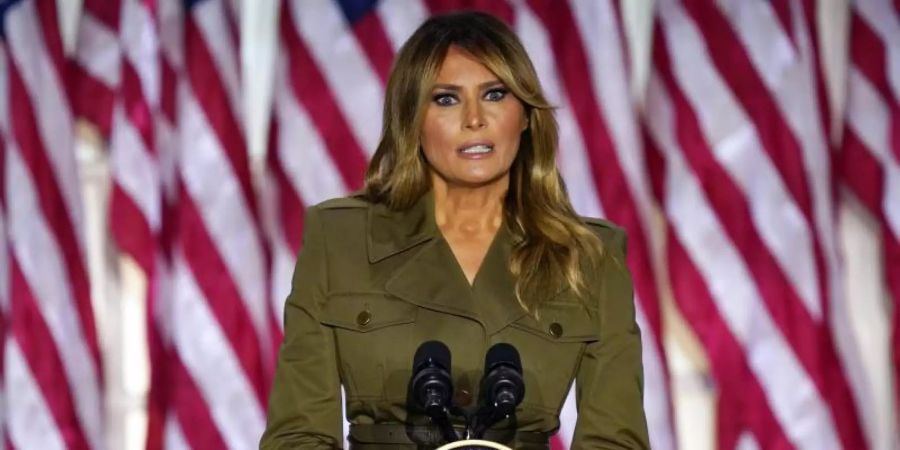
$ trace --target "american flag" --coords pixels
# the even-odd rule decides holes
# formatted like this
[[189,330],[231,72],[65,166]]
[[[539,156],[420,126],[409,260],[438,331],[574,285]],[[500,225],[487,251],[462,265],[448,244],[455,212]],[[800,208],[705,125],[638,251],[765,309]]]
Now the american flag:
[[4,442],[10,442],[17,448],[104,448],[103,370],[91,302],[85,256],[83,211],[75,155],[72,106],[67,88],[68,71],[54,2],[19,1],[3,3],[0,18],[3,32],[4,58],[0,93],[0,126],[4,146],[2,186],[5,236],[3,311],[6,323],[3,330]]
[[[206,0],[189,3],[185,19],[185,75],[178,92],[178,123],[180,146],[177,160],[178,206],[173,259],[172,338],[176,362],[173,369],[175,410],[178,426],[177,447],[186,444],[191,448],[248,448],[256,446],[265,422],[265,408],[274,355],[272,334],[275,322],[268,301],[267,257],[260,225],[260,215],[252,182],[250,163],[243,136],[236,22],[233,7],[227,2]],[[168,445],[171,428],[166,427]]]
[[881,227],[883,259],[888,290],[894,304],[893,321],[893,364],[896,380],[900,380],[900,3],[887,0],[859,0],[853,4],[851,19],[850,61],[846,114],[846,125],[844,130],[840,164],[842,180],[859,200],[878,221]]
[[180,49],[181,9],[178,3],[141,0],[102,1],[88,0],[79,23],[75,60],[77,69],[73,79],[76,102],[81,116],[95,124],[107,139],[111,181],[108,224],[114,241],[121,254],[130,258],[143,273],[145,281],[147,343],[150,360],[150,384],[147,399],[148,427],[147,448],[161,448],[163,424],[168,416],[170,397],[175,392],[169,371],[172,353],[168,329],[172,317],[168,314],[171,292],[168,288],[176,182],[174,166],[177,137],[175,126],[176,66],[180,68]]
[[846,334],[847,301],[844,297],[837,246],[833,152],[828,140],[826,106],[816,51],[813,2],[724,0],[716,2],[660,0],[656,14],[651,72],[646,105],[646,120],[656,192],[665,212],[667,241],[666,262],[676,304],[705,347],[717,387],[718,448],[868,448],[861,414],[871,403],[864,380],[856,376],[860,365]]
[[[396,50],[428,15],[459,9],[486,10],[509,23],[525,43],[550,101],[559,107],[560,166],[576,209],[583,215],[607,217],[629,230],[629,256],[644,347],[645,404],[653,449],[676,449],[661,302],[669,295],[708,356],[716,398],[716,449],[873,449],[874,403],[847,320],[853,297],[846,296],[835,214],[845,185],[881,224],[887,285],[896,305],[900,299],[900,6],[896,0],[859,0],[853,3],[845,132],[841,148],[829,144],[831,130],[817,45],[814,0],[658,0],[654,14],[651,67],[643,102],[635,108],[620,0],[281,0],[277,28],[277,53],[269,146],[259,168],[247,150],[236,0],[85,0],[71,59],[65,58],[53,0],[20,0],[3,3],[0,78],[0,234],[0,367],[0,448],[104,448],[103,379],[85,264],[84,225],[74,153],[73,115],[92,122],[106,142],[111,180],[108,226],[117,248],[144,272],[150,369],[147,448],[255,448],[262,429],[282,310],[302,232],[304,207],[359,189],[367,161],[378,143],[385,85]],[[577,416],[572,397],[564,407],[553,449],[568,448]],[[898,337],[894,332],[894,369],[900,368]]]
[[80,28],[77,58],[82,68],[73,81],[103,95],[113,92],[113,100],[81,107],[85,118],[94,121],[102,132],[109,121],[109,157],[112,179],[109,225],[119,250],[136,262],[147,278],[147,335],[151,367],[151,383],[148,398],[148,448],[253,448],[261,434],[278,333],[268,298],[268,260],[244,134],[235,4],[215,0],[188,2],[171,1],[123,0],[116,2],[87,2]]

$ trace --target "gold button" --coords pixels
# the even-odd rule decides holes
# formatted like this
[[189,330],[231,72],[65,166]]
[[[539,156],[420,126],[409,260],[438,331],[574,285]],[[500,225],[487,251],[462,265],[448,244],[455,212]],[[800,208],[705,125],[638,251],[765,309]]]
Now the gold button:
[[356,319],[357,324],[364,327],[370,323],[372,316],[372,314],[368,311],[363,311],[358,314],[358,315]]
[[549,333],[554,337],[559,338],[563,333],[563,329],[562,325],[557,322],[555,322],[550,325],[549,329]]
[[457,389],[454,394],[454,403],[458,406],[465,407],[471,405],[473,398],[472,394],[469,390],[462,388],[464,389]]

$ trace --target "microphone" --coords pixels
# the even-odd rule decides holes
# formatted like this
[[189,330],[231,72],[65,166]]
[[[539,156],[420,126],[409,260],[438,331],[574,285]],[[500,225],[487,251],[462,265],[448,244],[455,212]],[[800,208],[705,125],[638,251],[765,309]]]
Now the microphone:
[[522,402],[525,392],[521,361],[519,354],[515,347],[506,343],[498,343],[491,347],[486,355],[484,374],[481,385],[481,407],[477,417],[474,435],[477,438],[481,437],[488,427],[502,419],[514,415],[516,407]]
[[450,373],[451,361],[450,351],[446,345],[439,341],[427,341],[419,346],[414,356],[412,374],[410,384],[411,394],[415,406],[426,413],[435,423],[441,427],[445,439],[449,442],[456,441],[458,437],[453,429],[449,419],[449,408],[453,390]]

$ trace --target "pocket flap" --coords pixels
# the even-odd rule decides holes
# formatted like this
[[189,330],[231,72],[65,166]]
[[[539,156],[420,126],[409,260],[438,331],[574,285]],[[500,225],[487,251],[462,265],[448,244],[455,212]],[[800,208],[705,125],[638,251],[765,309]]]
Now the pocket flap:
[[363,332],[367,332],[388,326],[413,322],[416,317],[417,307],[411,304],[398,299],[391,298],[381,293],[340,293],[329,295],[325,302],[321,317],[321,323],[328,325]]
[[513,323],[513,327],[530,332],[550,341],[563,342],[590,342],[598,340],[599,330],[588,311],[581,304],[568,303],[547,303],[541,307],[540,316],[538,320],[531,316],[526,316]]

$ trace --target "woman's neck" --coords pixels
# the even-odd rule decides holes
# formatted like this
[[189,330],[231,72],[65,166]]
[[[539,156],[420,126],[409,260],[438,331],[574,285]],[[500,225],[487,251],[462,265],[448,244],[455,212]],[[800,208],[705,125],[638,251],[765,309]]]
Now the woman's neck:
[[476,235],[484,233],[494,234],[502,225],[504,201],[508,187],[508,178],[502,179],[488,185],[476,187],[465,187],[451,185],[436,176],[432,184],[435,209],[435,219],[439,228],[445,232],[461,233],[467,235]]

